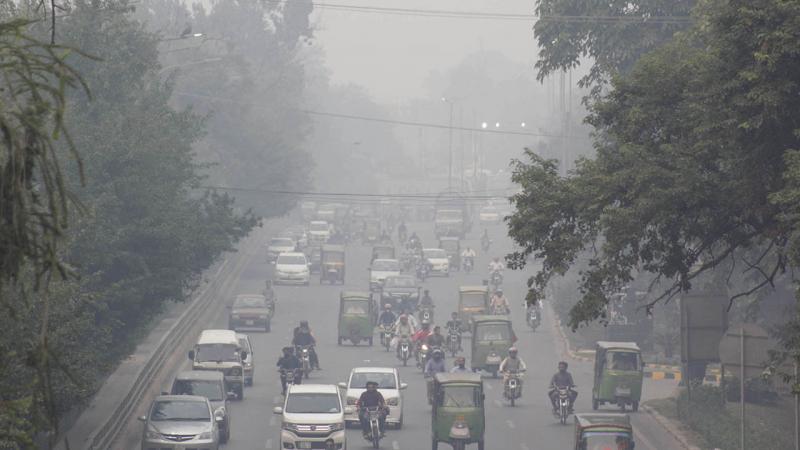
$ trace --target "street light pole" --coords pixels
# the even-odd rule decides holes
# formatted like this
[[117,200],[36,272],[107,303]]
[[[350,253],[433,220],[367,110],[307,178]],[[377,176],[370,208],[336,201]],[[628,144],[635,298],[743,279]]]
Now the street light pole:
[[453,155],[453,106],[454,106],[453,102],[449,101],[450,112],[449,117],[449,145],[448,143],[449,151],[449,156],[448,187],[448,191],[452,192],[452,177]]

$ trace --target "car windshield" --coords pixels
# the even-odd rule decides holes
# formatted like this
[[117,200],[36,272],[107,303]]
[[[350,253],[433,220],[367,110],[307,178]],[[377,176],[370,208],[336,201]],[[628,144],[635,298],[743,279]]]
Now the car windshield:
[[273,238],[270,242],[270,246],[273,247],[294,247],[294,243],[292,239],[288,238]]
[[288,396],[284,411],[287,413],[310,414],[333,414],[341,412],[339,395],[334,393],[293,393]]
[[368,311],[367,303],[362,301],[346,301],[343,305],[343,313],[346,314],[365,315]]
[[267,308],[265,297],[254,296],[252,297],[236,297],[233,307],[236,308]]
[[372,271],[399,271],[399,262],[392,260],[376,260],[372,266]]
[[359,372],[352,375],[350,382],[350,388],[366,388],[366,382],[371,381],[378,383],[378,389],[397,389],[395,375],[392,373],[367,373]]
[[325,222],[312,222],[309,227],[310,231],[321,232],[325,231],[329,231],[328,224]]
[[603,450],[607,449],[612,450],[617,450],[622,449],[627,450],[632,448],[630,444],[631,440],[628,433],[610,432],[584,432],[581,444],[581,449],[590,450]]
[[478,387],[468,386],[445,386],[442,390],[442,394],[439,399],[439,406],[460,408],[481,406],[481,399],[480,390]]
[[463,217],[461,211],[457,210],[439,210],[436,215],[437,219],[452,220],[459,220]]
[[204,344],[197,346],[195,357],[195,360],[199,362],[227,362],[238,361],[239,356],[237,346],[226,344]]
[[638,354],[633,352],[616,352],[608,351],[606,358],[606,363],[611,370],[628,371],[634,371],[639,369],[639,361]]
[[156,402],[153,406],[150,416],[150,421],[210,421],[210,412],[207,403],[198,401],[167,400]]
[[490,341],[511,341],[511,334],[509,325],[503,323],[501,324],[478,324],[477,327],[476,340],[485,342]]
[[428,249],[430,250],[425,250],[424,253],[425,258],[432,259],[442,259],[447,258],[446,252],[444,250],[440,249]]
[[212,401],[220,401],[224,399],[223,394],[223,390],[221,385],[222,381],[200,380],[176,380],[173,385],[171,394],[176,395],[195,395],[205,397]]
[[482,293],[461,293],[461,303],[462,307],[485,307],[486,303],[485,299],[485,295]]
[[416,283],[414,279],[410,277],[388,277],[385,282],[385,287],[400,287],[404,288],[409,287],[415,287]]
[[288,255],[284,254],[279,256],[276,264],[289,265],[303,265],[307,264],[305,256],[301,255]]

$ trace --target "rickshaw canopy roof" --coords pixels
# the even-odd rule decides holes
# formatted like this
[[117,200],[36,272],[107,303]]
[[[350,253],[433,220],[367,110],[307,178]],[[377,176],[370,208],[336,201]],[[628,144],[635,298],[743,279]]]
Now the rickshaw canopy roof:
[[478,292],[482,293],[487,294],[489,290],[487,286],[478,285],[474,285],[472,286],[460,286],[459,289],[459,293],[469,293]]
[[345,251],[345,246],[341,245],[338,245],[329,244],[322,246],[322,251],[325,252],[337,252],[344,253]]
[[585,414],[579,414],[575,416],[575,422],[577,426],[582,431],[594,429],[615,429],[617,430],[631,432],[632,428],[630,418],[627,414],[601,413],[589,413]]
[[340,295],[340,300],[359,300],[370,301],[371,297],[370,293],[361,291],[343,291]]
[[481,384],[482,380],[481,375],[473,373],[436,373],[435,378],[436,382],[440,384],[455,384],[459,383],[472,384]]
[[496,315],[473,315],[472,318],[472,322],[477,325],[479,323],[494,323],[511,324],[511,320],[508,318]]
[[623,350],[639,352],[641,351],[637,344],[633,342],[623,342],[601,341],[597,341],[597,349],[602,351],[613,350]]

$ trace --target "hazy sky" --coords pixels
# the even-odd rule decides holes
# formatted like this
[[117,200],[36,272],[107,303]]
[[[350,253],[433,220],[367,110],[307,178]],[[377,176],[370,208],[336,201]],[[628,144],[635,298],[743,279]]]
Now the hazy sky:
[[[501,51],[511,59],[532,68],[536,51],[531,22],[484,19],[445,18],[379,14],[345,11],[318,6],[311,19],[316,27],[316,43],[324,49],[328,66],[334,83],[354,83],[365,87],[379,103],[390,104],[404,103],[410,98],[426,96],[425,84],[432,72],[443,72],[455,65],[467,55],[480,49]],[[321,4],[366,6],[429,10],[433,9],[476,12],[532,14],[534,6],[533,0],[314,0]]]

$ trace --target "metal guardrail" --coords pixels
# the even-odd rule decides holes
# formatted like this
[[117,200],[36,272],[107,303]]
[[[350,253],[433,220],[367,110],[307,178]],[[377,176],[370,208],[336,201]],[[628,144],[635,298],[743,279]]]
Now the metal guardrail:
[[234,270],[243,254],[239,253],[226,259],[205,288],[192,302],[160,340],[154,352],[145,365],[141,368],[131,389],[105,422],[94,431],[88,440],[90,450],[103,450],[110,449],[139,403],[142,399],[142,395],[150,386],[155,376],[169,356],[176,350],[182,339],[217,296],[228,277]]

